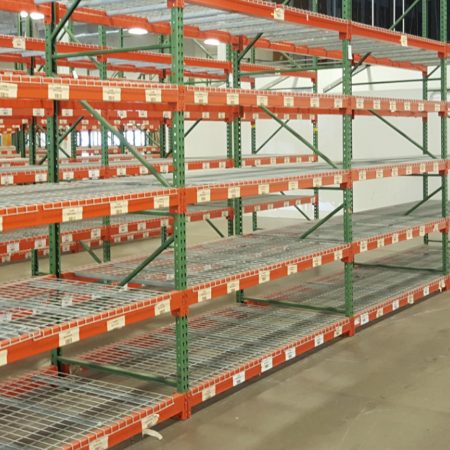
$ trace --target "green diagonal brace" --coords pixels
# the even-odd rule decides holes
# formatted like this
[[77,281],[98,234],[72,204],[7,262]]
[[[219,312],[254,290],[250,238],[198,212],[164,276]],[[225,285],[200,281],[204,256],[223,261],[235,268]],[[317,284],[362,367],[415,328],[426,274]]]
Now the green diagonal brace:
[[[299,205],[293,205],[297,211],[301,213],[307,221],[311,221],[311,218],[304,212],[297,206]],[[281,194],[284,196],[288,195],[285,192],[281,191]]]
[[337,213],[344,208],[344,204],[342,204],[336,208],[326,216],[320,220],[315,224],[308,230],[300,236],[300,239],[304,239],[312,233],[330,219]]
[[186,138],[199,124],[202,120],[203,119],[197,119],[199,120],[195,121],[193,125],[185,132],[184,137]]
[[315,147],[299,134],[289,126],[287,125],[280,119],[271,111],[263,105],[258,106],[267,114],[273,118],[276,121],[284,128],[288,131],[298,139],[305,145],[326,162],[333,168],[338,169],[338,167],[326,156],[322,152],[318,151]]
[[258,40],[262,37],[263,33],[258,33],[253,39],[239,55],[238,58],[238,62],[239,64],[246,55],[254,46]]
[[135,147],[131,145],[117,129],[113,126],[96,110],[87,102],[82,99],[80,102],[84,108],[88,111],[104,126],[114,135],[118,138],[120,143],[125,146],[134,157],[149,170],[162,185],[166,187],[171,187],[167,180],[158,173],[154,166],[149,163],[139,152]]
[[223,238],[225,237],[223,233],[218,229],[210,219],[205,219],[205,220],[210,226],[219,236]]
[[80,240],[79,242],[80,244],[83,248],[94,260],[96,262],[99,264],[103,263],[102,262],[102,261],[94,252],[86,243]]
[[[283,125],[279,125],[281,126],[274,132],[272,134],[264,143],[260,145],[258,149],[256,150],[254,154],[260,153],[259,152],[273,139],[284,127]],[[290,121],[290,119],[289,119],[284,122],[284,125],[287,125]]]
[[383,117],[374,111],[370,110],[368,111],[399,134],[415,146],[420,149],[423,153],[428,155],[429,156],[434,159],[436,159],[436,156],[432,154],[421,145],[415,141],[405,133],[397,127],[391,123]]
[[414,206],[407,211],[406,211],[404,215],[406,216],[410,214],[421,206],[425,203],[435,195],[442,190],[442,187],[441,186],[436,189],[436,190],[429,194],[423,199]]
[[175,237],[171,236],[159,247],[148,257],[142,262],[128,275],[117,285],[124,286],[132,280],[165,250],[174,242],[174,238]]
[[60,145],[69,134],[76,128],[83,118],[83,116],[81,116],[58,138],[58,145]]
[[68,21],[75,10],[81,1],[82,0],[74,0],[73,2],[67,10],[65,14],[60,21],[55,27],[51,35],[51,41],[55,41],[59,33],[63,28]]

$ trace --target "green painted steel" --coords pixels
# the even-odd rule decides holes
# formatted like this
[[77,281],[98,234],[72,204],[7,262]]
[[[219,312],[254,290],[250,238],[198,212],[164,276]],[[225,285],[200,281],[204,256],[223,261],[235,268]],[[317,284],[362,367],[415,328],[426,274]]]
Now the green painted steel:
[[245,297],[245,300],[255,302],[269,304],[276,306],[294,308],[305,309],[315,311],[327,312],[335,314],[336,313],[343,314],[346,312],[342,309],[333,307],[323,307],[293,302],[277,300],[256,298],[250,297]]
[[76,159],[77,157],[77,131],[75,130],[73,131],[72,132],[70,138],[71,156],[72,159]]
[[300,236],[300,239],[304,239],[314,232],[316,230],[325,223],[338,213],[340,211],[344,208],[344,204],[341,204],[328,214],[328,215],[321,219],[309,229]]
[[[233,124],[230,120],[226,124],[226,134],[227,156],[228,159],[233,159]],[[229,218],[227,219],[228,231],[228,236],[234,235],[234,222]],[[226,48],[227,61],[232,62],[232,50],[231,45],[228,44]],[[232,200],[227,200],[228,208],[233,208],[234,205]],[[227,77],[226,83],[226,87],[229,88],[231,87],[230,77]]]
[[431,193],[429,194],[427,193],[425,197],[415,205],[407,211],[405,212],[405,216],[410,214],[417,209],[442,190],[442,186],[439,186],[438,188]]
[[[184,12],[183,8],[173,7],[171,11],[171,47],[172,59],[171,82],[178,85],[184,85],[184,38],[183,34]],[[176,315],[176,354],[177,376],[177,391],[186,392],[189,388],[189,366],[188,343],[188,320],[187,315]],[[184,291],[187,287],[186,221],[186,214],[182,212],[177,214],[174,219],[174,237],[175,289]],[[184,111],[176,111],[173,115],[172,140],[173,165],[174,165],[173,179],[175,188],[185,188],[185,180]]]
[[[253,155],[257,154],[257,137],[256,120],[251,122],[251,152]],[[258,226],[258,216],[256,211],[252,213],[252,230],[257,232]],[[255,48],[251,48],[250,61],[253,65],[256,61],[256,52]],[[252,85],[253,90],[256,87],[254,82]]]
[[[343,197],[344,241],[350,244],[353,240],[353,228],[352,224],[353,210],[353,186],[346,186],[343,192]],[[342,44],[343,57],[342,64],[342,94],[348,96],[352,95],[352,75],[351,52],[350,47],[352,42],[348,39],[343,39]],[[353,155],[352,148],[352,115],[348,114],[344,114],[342,119],[343,123],[343,168],[347,170],[352,169],[352,159]],[[353,316],[353,261],[344,262],[345,309],[346,315],[349,317]],[[352,19],[352,0],[343,0],[342,18],[348,21]]]
[[[422,0],[422,37],[428,38],[428,0]],[[422,119],[422,145],[425,150],[428,151],[429,134],[428,121],[428,115]],[[424,100],[428,100],[428,86],[429,76],[427,73],[423,73],[422,80],[422,97]],[[423,198],[424,200],[428,198],[429,188],[429,179],[428,174],[423,174]],[[429,238],[428,234],[424,236],[424,243],[428,245]]]
[[[320,116],[316,115],[313,121],[313,145],[317,152],[319,149],[319,117]],[[319,197],[320,193],[319,189],[314,189],[314,193],[317,199],[314,205],[314,218],[319,219],[320,214],[319,201]],[[317,66],[318,68],[318,58],[314,56],[313,61],[313,66],[315,67],[316,77],[313,83],[313,93],[318,94],[318,83],[317,79],[318,73]],[[310,0],[312,12],[318,12],[318,0]]]
[[[447,13],[447,0],[440,0],[440,37],[441,41],[447,43],[448,22]],[[448,155],[448,119],[445,114],[441,116],[441,159],[447,159]],[[441,58],[440,62],[441,72],[441,101],[447,102],[447,56]],[[442,270],[445,275],[449,273],[449,257],[448,253],[449,247],[448,236],[448,232],[444,232],[442,235]],[[448,175],[442,175],[441,179],[442,193],[442,216],[446,218],[448,215]]]
[[275,131],[258,147],[254,153],[254,154],[258,154],[277,134],[282,130],[284,129],[284,125],[286,125],[290,122],[290,118],[283,123],[283,125],[280,125],[278,129]]
[[93,260],[99,264],[103,263],[102,262],[102,261],[94,252],[85,242],[80,240],[79,242],[83,249],[91,256]]

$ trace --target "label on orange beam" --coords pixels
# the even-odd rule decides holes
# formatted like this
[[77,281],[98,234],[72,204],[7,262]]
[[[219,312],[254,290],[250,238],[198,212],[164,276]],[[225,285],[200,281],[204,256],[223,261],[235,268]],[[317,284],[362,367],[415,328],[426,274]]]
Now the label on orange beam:
[[270,190],[269,184],[262,184],[258,186],[258,194],[261,195],[267,194],[271,191]]
[[97,169],[92,169],[88,171],[88,175],[90,179],[98,179],[100,176],[100,171]]
[[360,324],[363,325],[367,324],[369,321],[369,314],[367,313],[365,313],[360,316]]
[[334,101],[334,108],[335,108],[339,109],[343,107],[343,99],[341,98],[335,98]]
[[360,252],[363,253],[361,252],[366,252],[368,249],[368,245],[367,241],[361,241],[359,244]]
[[411,175],[413,171],[412,166],[408,165],[410,166],[407,166],[405,171],[406,173],[406,175]]
[[412,294],[408,294],[407,300],[408,304],[412,305],[413,303],[414,305],[414,295]]
[[119,229],[118,229],[120,234],[124,234],[128,232],[128,224],[121,224],[120,226],[119,224]]
[[433,163],[433,172],[434,172],[438,173],[439,171],[439,163]]
[[384,247],[385,246],[385,242],[384,238],[381,238],[377,240],[377,247],[380,248]]
[[216,387],[217,386],[213,385],[202,390],[202,400],[203,402],[208,400],[209,399],[213,398],[216,394]]
[[379,179],[384,177],[384,173],[383,169],[377,169],[376,172],[376,178]]
[[[128,118],[127,117],[127,111],[123,110],[118,110],[117,113],[118,117],[122,119]],[[119,122],[120,124],[120,121]]]
[[443,279],[442,278],[439,282],[439,289],[441,289],[441,290],[445,288],[446,284],[445,285],[445,280]]
[[1,82],[0,85],[0,98],[17,98],[18,88],[17,84],[9,83],[5,83]]
[[143,110],[138,110],[138,117],[141,118],[147,118],[148,116],[148,112]]
[[394,311],[398,309],[399,309],[400,306],[399,301],[400,300],[396,300],[392,302],[392,310]]
[[419,112],[423,112],[425,110],[425,106],[423,102],[418,102],[418,110]]
[[322,265],[322,256],[318,255],[320,256],[317,256],[313,257],[312,264],[312,266],[313,268],[318,267]]
[[338,250],[334,252],[334,260],[337,261],[342,259],[343,257],[343,252],[342,250]]
[[161,315],[161,314],[170,312],[171,308],[170,304],[170,300],[165,300],[155,304],[154,311],[155,309],[155,316]]
[[160,89],[146,89],[145,92],[146,102],[153,103],[161,103],[162,101],[162,90]]
[[39,250],[37,249],[42,249],[46,247],[46,239],[38,239],[34,241],[34,249]]
[[117,176],[126,176],[126,168],[124,167],[120,167],[116,169],[116,172]]
[[200,189],[198,190],[197,191],[197,203],[209,202],[211,197],[211,193],[210,189]]
[[359,109],[364,109],[364,98],[356,98],[356,108]]
[[406,232],[406,240],[410,240],[413,239],[413,231],[412,229],[408,229]]
[[127,214],[128,212],[128,200],[120,200],[116,201],[112,201],[110,204],[110,215],[114,215]]
[[91,232],[91,239],[100,239],[101,237],[101,230],[99,229],[92,229]]
[[7,363],[7,350],[1,350],[0,353],[0,366],[5,366]]
[[423,288],[423,294],[424,296],[428,296],[430,293],[430,288],[431,287],[427,286]]
[[269,270],[265,270],[263,271],[259,271],[259,284],[262,284],[270,281],[270,272]]
[[209,119],[210,117],[210,113],[208,112],[202,112],[202,119]]
[[320,98],[318,97],[311,97],[310,100],[310,107],[315,108],[319,108],[320,106]]
[[285,19],[285,9],[281,7],[275,7],[274,9],[273,16],[275,20],[284,21]]
[[238,198],[240,197],[240,187],[229,187],[228,190],[228,197],[229,199]]
[[170,201],[169,196],[156,196],[154,199],[154,205],[155,209],[168,208],[170,203]]
[[212,291],[211,287],[207,287],[209,288],[200,289],[197,293],[197,299],[198,303],[200,303],[211,299],[212,297]]
[[398,173],[398,169],[399,168],[395,167],[391,169],[391,176],[393,177],[397,177],[399,172]]
[[341,326],[337,326],[335,329],[334,333],[334,337],[336,338],[342,335],[343,331],[343,327]]
[[20,250],[20,246],[19,242],[15,242],[7,244],[7,250],[6,248],[7,254],[9,254],[10,255],[19,251]]
[[334,184],[340,184],[338,185],[342,184],[343,180],[343,176],[341,175],[335,175],[334,178]]
[[0,108],[0,116],[12,116],[12,108]]
[[260,106],[268,106],[268,97],[266,96],[258,95],[257,98],[257,105]]
[[243,371],[233,375],[233,387],[234,387],[241,384],[245,382],[245,371]]
[[[149,170],[145,167],[141,166],[140,165],[139,170],[140,175],[145,175],[149,174]],[[161,172],[164,173],[162,169],[164,167],[168,167],[166,166],[161,166]]]
[[425,236],[425,230],[426,230],[425,226],[421,225],[423,226],[420,226],[419,231],[419,236],[421,237]]
[[234,280],[227,283],[227,293],[229,294],[235,292],[239,290],[239,280]]
[[408,47],[408,36],[404,34],[403,33],[400,37],[400,42],[401,46],[406,47]]
[[63,171],[63,180],[68,181],[73,180],[74,178],[74,172],[72,171]]
[[319,334],[314,337],[314,342],[316,348],[324,343],[324,336],[323,334]]
[[117,329],[119,329],[125,327],[125,322],[126,324],[125,317],[126,316],[121,316],[114,319],[107,321],[107,331],[111,331]]
[[66,117],[72,117],[73,115],[73,109],[62,109],[61,112],[61,116]]
[[298,269],[297,264],[289,264],[287,267],[287,274],[290,275],[294,274],[298,272]]
[[314,177],[313,180],[313,187],[321,187],[322,185],[322,178],[320,177]]
[[440,112],[441,107],[440,103],[435,103],[434,108],[435,112]]
[[389,108],[391,112],[395,112],[397,109],[397,105],[396,101],[392,100],[390,101],[389,102]]
[[374,99],[373,102],[373,109],[376,110],[380,110],[381,108],[381,100],[379,99]]
[[194,94],[194,103],[196,104],[200,104],[204,105],[208,104],[208,100],[209,96],[208,97],[208,92],[199,91],[195,91]]
[[403,105],[404,106],[404,110],[407,111],[411,111],[411,102],[407,101],[405,101]]
[[227,105],[234,106],[239,105],[239,102],[240,98],[238,93],[227,93]]
[[18,49],[25,50],[26,48],[26,39],[23,37],[13,37],[12,42],[12,46],[14,49]]
[[49,84],[48,87],[48,98],[51,100],[68,100],[70,96],[70,89],[69,85],[59,84]]
[[60,347],[74,343],[80,341],[80,336],[79,329],[80,328],[76,327],[71,329],[63,331],[59,333],[59,345]]
[[79,206],[77,207],[73,207],[63,208],[62,211],[62,221],[64,222],[68,222],[82,220],[83,216],[83,207]]
[[290,108],[294,107],[294,97],[290,96],[285,96],[283,99],[284,103],[284,107],[286,107]]
[[285,360],[288,361],[296,357],[296,351],[295,347],[291,347],[291,348],[285,350]]
[[381,318],[384,314],[384,309],[382,308],[378,308],[376,312],[376,317],[377,319]]
[[89,444],[89,450],[107,450],[109,446],[108,437],[109,436],[104,436],[102,437],[97,439]]
[[273,359],[271,355],[270,357],[264,358],[261,362],[261,372],[263,373],[266,371],[270,370],[273,366]]
[[392,244],[395,244],[399,242],[399,237],[398,233],[394,233],[392,236]]
[[2,175],[0,179],[0,184],[3,185],[10,185],[14,183],[14,176],[12,175]]
[[358,176],[359,174],[359,181],[361,181],[366,180],[367,176],[366,175],[366,171],[364,170],[360,170]]
[[73,235],[70,233],[66,233],[68,234],[63,234],[61,237],[61,242],[64,243],[68,243],[73,242]]

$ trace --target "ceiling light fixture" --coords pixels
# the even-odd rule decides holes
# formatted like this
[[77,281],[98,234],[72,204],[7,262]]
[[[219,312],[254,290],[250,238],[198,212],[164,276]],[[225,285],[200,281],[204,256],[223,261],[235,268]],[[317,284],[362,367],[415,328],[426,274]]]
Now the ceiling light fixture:
[[133,28],[128,29],[128,33],[134,35],[144,35],[148,34],[148,31],[145,29],[137,27],[133,27]]
[[204,41],[204,44],[212,46],[218,46],[222,43],[217,39],[213,38],[209,38]]
[[29,17],[27,16],[29,15],[27,11],[21,11],[20,13],[20,17],[23,18]]
[[32,20],[41,20],[45,17],[43,13],[36,11],[34,11],[29,14],[29,15]]

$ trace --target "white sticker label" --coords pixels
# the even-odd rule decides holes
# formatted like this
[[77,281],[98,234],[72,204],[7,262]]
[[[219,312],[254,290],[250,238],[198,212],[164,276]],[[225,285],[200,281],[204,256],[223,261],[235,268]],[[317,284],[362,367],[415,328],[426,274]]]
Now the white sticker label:
[[341,326],[337,326],[335,329],[334,333],[334,337],[336,338],[342,335],[343,331],[343,327]]
[[289,181],[288,186],[288,190],[297,190],[298,188],[298,181]]
[[267,194],[271,191],[270,190],[269,184],[262,184],[258,186],[258,194],[261,195]]
[[318,97],[311,97],[310,102],[310,107],[313,108],[319,108],[320,106],[320,98]]
[[35,176],[35,182],[37,183],[46,182],[47,180],[47,174],[45,173],[37,173]]
[[7,363],[7,350],[0,350],[0,367],[3,366],[5,366]]
[[395,112],[397,109],[397,105],[396,101],[391,100],[390,102],[389,100],[389,108],[391,112]]
[[152,415],[146,417],[141,420],[142,428],[142,430],[145,430],[150,429],[155,426],[158,422],[159,418],[159,414],[150,414]]
[[12,48],[24,50],[26,49],[26,41],[24,37],[13,37],[12,42]]
[[365,313],[360,316],[360,324],[363,325],[367,324],[369,321],[369,314],[367,313]]
[[334,178],[334,184],[338,184],[338,185],[342,184],[343,180],[343,176],[341,175],[335,175]]
[[368,249],[368,245],[367,241],[361,241],[359,245],[360,250],[361,254],[362,252],[366,252]]
[[413,239],[413,231],[412,229],[408,229],[406,232],[406,240],[410,240]]
[[90,179],[98,179],[100,176],[100,171],[97,169],[91,169],[90,171],[89,169],[88,175]]
[[421,163],[419,166],[419,170],[421,173],[426,172],[426,165],[425,163]]
[[200,203],[209,202],[211,197],[211,193],[210,189],[199,189],[197,192],[197,203]]
[[384,311],[383,308],[378,308],[376,312],[376,318],[378,319],[384,315]]
[[431,287],[427,286],[423,288],[423,294],[424,296],[428,296],[430,293],[430,288]]
[[286,96],[283,98],[284,102],[284,107],[286,107],[290,108],[294,107],[294,97],[288,96]]
[[384,173],[383,169],[377,169],[376,172],[376,178],[379,179],[384,177]]
[[439,281],[439,289],[441,289],[441,290],[445,288],[446,284],[445,285],[445,280],[443,279]]
[[425,232],[426,230],[425,226],[420,226],[419,231],[419,236],[421,237],[425,236]]
[[208,104],[208,92],[207,92],[198,91],[194,92],[194,103],[196,104],[200,104],[204,105]]
[[170,200],[169,196],[158,196],[154,198],[154,205],[155,209],[168,208],[170,204]]
[[273,366],[273,358],[271,357],[266,357],[268,358],[264,358],[261,362],[261,371],[262,373],[266,371],[271,369]]
[[110,204],[110,214],[112,215],[116,215],[127,214],[128,212],[128,200],[119,200],[117,201],[112,201]]
[[323,334],[319,334],[314,337],[314,344],[316,348],[324,343],[324,336]]
[[17,84],[9,83],[5,83],[1,82],[0,85],[0,98],[17,98],[18,88]]
[[228,198],[232,199],[235,198],[239,198],[240,196],[240,187],[229,187],[228,190]]
[[291,348],[285,350],[285,360],[288,361],[296,357],[296,351],[295,347],[291,347]]
[[34,245],[34,249],[42,249],[46,247],[46,240],[44,239],[37,239],[39,240],[35,240]]
[[379,99],[374,99],[373,102],[373,109],[376,110],[380,110],[381,108],[381,100]]
[[116,169],[116,172],[117,176],[126,176],[126,168],[124,167],[120,167]]
[[9,254],[10,255],[14,253],[19,252],[20,248],[20,246],[19,242],[14,242],[7,244],[7,250],[6,248],[7,254]]
[[117,329],[119,329],[125,327],[126,322],[125,320],[125,316],[121,316],[114,319],[107,321],[107,331],[111,331]]
[[399,172],[398,173],[398,169],[399,168],[396,167],[392,168],[391,172],[391,176],[393,177],[397,177]]
[[243,371],[233,375],[233,386],[236,386],[241,384],[245,382],[245,371]]
[[170,300],[163,300],[165,301],[158,302],[155,306],[155,316],[170,312]]
[[408,46],[408,36],[404,34],[403,33],[400,37],[400,42],[401,46],[406,47]]
[[411,102],[407,101],[405,101],[403,105],[405,111],[411,111]]
[[343,257],[343,252],[342,250],[338,250],[334,252],[334,260],[337,261],[342,259]]
[[60,347],[74,343],[79,341],[80,340],[80,336],[79,329],[78,327],[63,331],[59,333],[59,345]]
[[341,98],[335,98],[334,101],[334,108],[338,108],[339,109],[343,107],[343,99]]
[[262,284],[270,281],[270,271],[268,270],[264,270],[266,271],[260,271],[259,274],[259,284]]
[[12,108],[0,108],[0,116],[12,116]]
[[208,400],[209,399],[213,398],[216,394],[216,389],[215,385],[213,385],[211,386],[206,388],[202,390],[202,400],[203,402]]
[[62,175],[63,175],[63,180],[68,181],[73,180],[74,178],[74,172],[70,171],[64,171]]
[[380,248],[384,247],[385,246],[385,242],[384,238],[381,238],[377,240],[377,247]]
[[83,214],[83,207],[79,206],[80,207],[75,207],[63,208],[62,213],[62,221],[64,222],[68,222],[82,220]]
[[364,99],[362,98],[356,98],[356,108],[359,109],[364,109]]
[[103,86],[103,101],[121,101],[121,89],[122,88],[118,87],[105,86],[104,88]]
[[366,172],[365,170],[361,170],[360,172],[359,170],[359,181],[367,180],[366,179]]
[[234,106],[239,105],[239,102],[240,98],[238,93],[227,93],[227,105]]
[[394,233],[392,236],[392,244],[395,244],[399,242],[399,237],[398,233]]
[[262,96],[258,95],[257,98],[257,105],[260,106],[268,106],[268,97],[266,96]]
[[418,102],[418,110],[419,112],[423,112],[425,110],[425,106],[423,102]]
[[392,302],[392,310],[394,311],[398,309],[399,309],[400,306],[399,301],[400,300],[396,300]]
[[285,19],[285,12],[284,8],[280,7],[275,7],[274,9],[273,16],[275,20],[284,21]]
[[314,177],[313,180],[313,187],[321,187],[322,185],[322,178],[320,177]]
[[69,85],[57,84],[49,84],[48,89],[48,98],[51,100],[68,100],[70,96],[70,89]]
[[200,303],[211,299],[212,297],[212,291],[211,287],[207,287],[209,288],[200,289],[197,294],[198,302]]
[[1,185],[10,185],[14,183],[14,176],[12,175],[2,175],[0,179]]
[[318,267],[322,265],[322,256],[315,256],[314,258],[313,256],[312,265],[314,267]]
[[434,108],[435,112],[440,112],[441,107],[440,103],[435,103]]
[[97,439],[89,444],[89,450],[107,450],[109,446],[108,440],[108,436],[104,436],[102,437]]
[[287,274],[289,275],[296,274],[298,272],[298,268],[296,264],[289,264],[287,267]]
[[409,303],[410,305],[414,304],[414,296],[413,294],[409,294],[407,298],[408,305]]
[[162,93],[161,89],[146,89],[145,92],[146,102],[153,103],[161,103],[162,101]]
[[234,280],[227,283],[227,293],[229,294],[235,292],[239,290],[239,280]]
[[438,173],[439,171],[439,164],[437,163],[433,163],[433,172],[434,172]]

